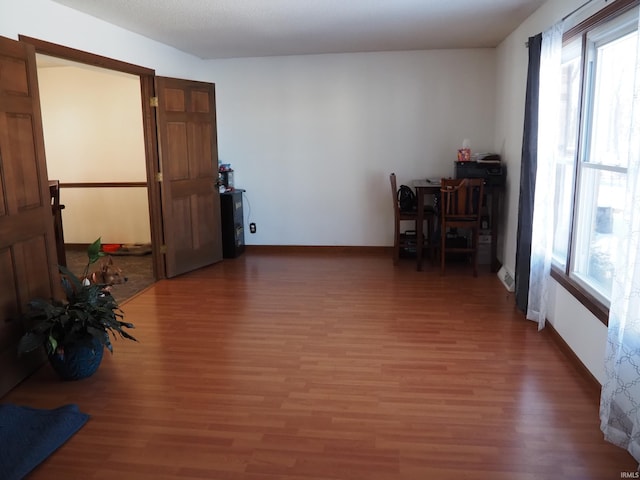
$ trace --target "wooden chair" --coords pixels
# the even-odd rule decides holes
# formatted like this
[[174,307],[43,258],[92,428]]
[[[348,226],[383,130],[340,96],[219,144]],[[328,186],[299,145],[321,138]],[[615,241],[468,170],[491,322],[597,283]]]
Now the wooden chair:
[[[477,265],[478,241],[480,228],[481,208],[484,190],[484,179],[478,178],[446,179],[442,178],[441,183],[440,214],[441,227],[440,231],[441,243],[440,253],[441,261],[441,274],[444,275],[447,253],[470,253],[473,267],[473,276],[477,277]],[[462,229],[468,232],[469,236],[466,240],[466,245],[447,244],[447,232],[451,229]]]
[[[415,247],[416,237],[401,232],[401,221],[409,221],[413,222],[413,226],[410,230],[416,233],[417,217],[417,211],[402,211],[400,207],[397,195],[398,187],[395,173],[390,173],[390,181],[393,204],[394,212],[394,235],[393,258],[393,263],[397,264],[399,260],[401,248],[406,248]],[[434,211],[432,206],[425,208],[424,218],[427,220],[427,230],[425,233],[425,244],[430,247],[432,243],[432,239],[434,216]]]

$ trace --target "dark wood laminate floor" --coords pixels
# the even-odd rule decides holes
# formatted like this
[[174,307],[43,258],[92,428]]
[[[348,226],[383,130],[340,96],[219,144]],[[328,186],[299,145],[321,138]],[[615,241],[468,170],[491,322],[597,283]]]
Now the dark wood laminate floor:
[[140,342],[118,341],[93,377],[77,382],[59,382],[47,364],[2,400],[47,409],[73,402],[92,416],[86,425],[32,474],[29,480],[206,480],[616,480],[638,467],[628,453],[604,441],[599,428],[597,391],[555,343],[550,333],[525,320],[495,274],[483,268],[475,279],[467,266],[452,266],[443,278],[429,261],[421,273],[410,259],[394,267],[389,256],[346,254],[253,254],[249,248],[246,255],[154,284],[125,303],[125,314]]

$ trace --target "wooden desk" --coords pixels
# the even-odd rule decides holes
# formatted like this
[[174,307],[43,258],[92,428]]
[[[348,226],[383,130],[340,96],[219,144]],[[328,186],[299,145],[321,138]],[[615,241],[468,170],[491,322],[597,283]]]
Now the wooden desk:
[[[422,270],[422,262],[424,239],[424,217],[425,195],[433,195],[435,199],[439,196],[440,190],[440,182],[424,180],[413,180],[412,185],[416,191],[417,203],[416,247],[417,267],[418,272]],[[431,231],[429,234],[430,247],[435,247],[434,243],[433,234],[436,232]],[[435,248],[431,248],[432,254]],[[437,218],[435,222],[439,221]]]

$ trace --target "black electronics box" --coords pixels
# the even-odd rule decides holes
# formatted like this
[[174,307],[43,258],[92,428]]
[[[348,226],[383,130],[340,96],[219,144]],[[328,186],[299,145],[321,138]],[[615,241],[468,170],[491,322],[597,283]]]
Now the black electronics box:
[[504,187],[506,180],[506,168],[501,162],[476,162],[472,161],[464,162],[455,161],[455,178],[485,178],[485,185],[492,187]]
[[223,258],[234,258],[242,254],[245,250],[244,235],[243,196],[244,190],[240,189],[231,190],[220,194],[221,221],[222,235]]

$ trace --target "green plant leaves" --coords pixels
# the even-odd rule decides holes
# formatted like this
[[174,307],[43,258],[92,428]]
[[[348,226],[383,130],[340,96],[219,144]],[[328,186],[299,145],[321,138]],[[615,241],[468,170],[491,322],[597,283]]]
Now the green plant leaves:
[[18,346],[18,351],[21,353],[25,353],[30,352],[34,350],[43,345],[45,337],[44,335],[33,332],[27,332],[20,340]]
[[53,353],[56,351],[58,344],[58,343],[55,337],[51,335],[49,335],[48,340],[48,351],[49,353]]
[[[120,321],[124,316],[115,298],[105,290],[106,285],[85,283],[64,266],[59,265],[62,285],[66,295],[66,301],[38,299],[29,300],[28,310],[24,317],[32,327],[20,340],[18,348],[20,354],[34,350],[43,344],[49,354],[55,353],[56,349],[91,337],[96,338],[113,354],[110,334],[116,339],[118,335],[122,338],[137,341],[135,337],[126,332],[123,328],[134,328],[134,324]],[[83,278],[86,276],[90,265],[106,254],[101,251],[101,239],[99,238],[87,249],[88,261]]]
[[100,237],[88,247],[87,253],[89,261],[89,264],[93,264],[101,257],[105,256],[104,252],[101,251],[101,237]]

